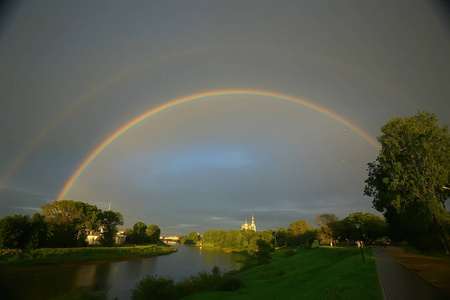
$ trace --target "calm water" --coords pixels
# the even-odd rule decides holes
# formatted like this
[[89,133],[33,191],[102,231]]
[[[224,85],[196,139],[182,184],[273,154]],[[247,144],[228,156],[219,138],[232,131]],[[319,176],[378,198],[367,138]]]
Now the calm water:
[[24,268],[19,272],[12,272],[0,275],[0,299],[49,299],[82,289],[97,291],[107,291],[109,300],[117,297],[121,300],[130,298],[131,292],[137,282],[147,275],[154,274],[170,276],[177,281],[201,271],[211,271],[213,266],[218,266],[222,269],[231,270],[239,268],[239,255],[225,252],[220,250],[176,244],[171,244],[180,250],[170,255],[118,262],[107,262],[74,266],[36,266]]

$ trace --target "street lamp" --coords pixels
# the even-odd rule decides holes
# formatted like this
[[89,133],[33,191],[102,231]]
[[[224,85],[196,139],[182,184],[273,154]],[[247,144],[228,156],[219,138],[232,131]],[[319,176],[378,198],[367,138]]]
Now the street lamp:
[[363,262],[365,262],[364,254],[363,249],[363,245],[361,237],[360,224],[361,223],[357,222],[356,221],[355,226],[358,231],[360,240],[360,246],[362,258]]

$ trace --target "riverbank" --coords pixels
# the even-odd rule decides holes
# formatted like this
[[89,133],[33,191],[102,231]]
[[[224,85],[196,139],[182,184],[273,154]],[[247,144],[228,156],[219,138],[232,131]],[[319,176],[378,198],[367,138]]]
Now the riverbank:
[[272,262],[267,265],[262,265],[245,270],[234,275],[238,279],[243,282],[243,287],[234,292],[215,292],[207,291],[190,296],[186,299],[323,299],[382,299],[374,258],[370,250],[366,250],[365,263],[362,262],[360,250],[356,248],[332,247],[322,247],[318,249],[307,249],[299,248],[294,255],[288,256],[285,250],[279,250],[272,254]]
[[161,243],[156,244],[140,245],[123,245],[112,247],[91,247],[69,248],[44,248],[25,251],[20,254],[8,254],[0,255],[0,267],[14,267],[36,265],[56,264],[67,263],[85,263],[103,260],[111,260],[109,261],[148,257],[157,256],[170,254],[179,250],[177,248]]

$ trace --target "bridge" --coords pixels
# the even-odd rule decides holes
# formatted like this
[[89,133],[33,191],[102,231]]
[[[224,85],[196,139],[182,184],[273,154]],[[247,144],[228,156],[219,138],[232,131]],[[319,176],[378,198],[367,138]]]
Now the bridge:
[[180,237],[178,236],[160,236],[160,240],[165,241],[173,241],[178,242]]

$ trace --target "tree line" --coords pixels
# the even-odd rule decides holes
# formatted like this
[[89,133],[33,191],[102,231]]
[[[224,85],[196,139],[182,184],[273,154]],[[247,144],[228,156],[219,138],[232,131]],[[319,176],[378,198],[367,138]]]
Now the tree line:
[[[42,213],[36,213],[31,217],[27,215],[21,215],[7,216],[0,220],[0,249],[22,249],[51,248],[84,247],[88,245],[87,239],[88,233],[101,232],[98,241],[101,246],[109,247],[115,245],[115,238],[118,231],[118,226],[123,225],[123,217],[121,213],[110,210],[104,211],[93,205],[79,201],[67,200],[61,200],[42,206]],[[132,229],[127,230],[126,242],[134,244],[150,243],[154,243],[159,240],[160,230],[158,226],[154,225],[147,226],[141,222],[137,222]]]
[[[368,244],[373,244],[379,239],[383,238],[387,233],[387,225],[384,218],[370,213],[364,213],[358,212],[350,214],[347,218],[340,220],[333,214],[321,214],[317,216],[315,222],[319,229],[311,228],[306,220],[299,220],[291,223],[288,229],[282,228],[274,230],[257,231],[249,230],[208,230],[201,236],[196,232],[189,233],[189,235],[180,237],[180,242],[185,243],[192,243],[196,244],[200,243],[221,248],[230,248],[240,250],[258,250],[258,242],[263,241],[272,248],[283,247],[296,247],[303,246],[309,248],[316,248],[323,244],[343,243],[347,244],[357,240],[361,240]],[[360,229],[356,228],[355,223],[360,224]]]

